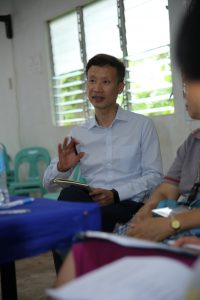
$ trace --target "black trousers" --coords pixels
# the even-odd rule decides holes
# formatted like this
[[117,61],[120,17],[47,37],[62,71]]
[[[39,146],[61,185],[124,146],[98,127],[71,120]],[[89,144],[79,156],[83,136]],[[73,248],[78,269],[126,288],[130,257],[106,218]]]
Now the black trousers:
[[[118,203],[113,203],[106,206],[101,206],[102,231],[108,232],[112,232],[114,228],[116,223],[125,223],[131,219],[133,214],[134,214],[141,208],[143,204],[141,203],[135,202],[131,200],[124,200]],[[87,192],[76,187],[67,187],[62,190],[59,196],[58,200],[62,201],[79,202],[90,202],[94,203],[94,202]]]

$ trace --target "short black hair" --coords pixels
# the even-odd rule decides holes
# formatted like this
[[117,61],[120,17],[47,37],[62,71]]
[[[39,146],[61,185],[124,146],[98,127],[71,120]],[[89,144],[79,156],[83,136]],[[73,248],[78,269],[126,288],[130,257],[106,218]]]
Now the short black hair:
[[200,0],[192,0],[184,17],[181,24],[178,34],[177,38],[176,51],[176,56],[177,62],[180,68],[182,73],[187,79],[194,80],[200,80]]
[[89,60],[86,66],[86,74],[87,74],[90,67],[93,66],[98,66],[102,67],[107,65],[110,66],[111,66],[117,70],[118,80],[118,82],[122,82],[124,80],[125,74],[125,65],[120,60],[113,56],[106,54],[97,54]]

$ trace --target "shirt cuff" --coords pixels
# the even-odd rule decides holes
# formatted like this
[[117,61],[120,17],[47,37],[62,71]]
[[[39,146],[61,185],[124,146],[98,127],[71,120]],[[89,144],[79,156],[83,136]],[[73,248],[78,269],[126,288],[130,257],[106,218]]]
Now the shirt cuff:
[[127,200],[131,200],[137,202],[143,202],[146,196],[147,195],[149,194],[148,191],[143,191],[135,195],[130,195],[130,193],[129,189],[125,186],[124,187],[120,187],[118,188],[117,186],[117,190],[119,195],[120,201]]
[[58,161],[55,161],[57,162],[53,165],[52,166],[52,174],[54,174],[54,178],[57,177],[66,178],[67,175],[67,177],[70,176],[71,172],[71,169],[70,169],[65,172],[60,172],[57,167]]

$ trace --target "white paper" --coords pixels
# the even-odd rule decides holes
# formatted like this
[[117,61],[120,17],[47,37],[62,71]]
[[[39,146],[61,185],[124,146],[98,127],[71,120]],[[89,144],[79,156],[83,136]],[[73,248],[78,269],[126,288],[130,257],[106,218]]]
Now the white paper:
[[172,210],[172,209],[168,207],[163,207],[165,208],[160,208],[152,209],[152,212],[156,215],[162,216],[163,217],[167,217],[171,214]]
[[161,257],[127,257],[123,258],[87,274],[60,288],[47,290],[47,295],[59,300],[170,300],[182,300],[187,290],[187,287],[192,277],[192,272],[190,268],[179,262],[172,259]]
[[189,210],[190,208],[187,206],[180,205],[178,206],[173,208],[167,207],[153,209],[152,212],[156,215],[162,216],[163,217],[167,217],[181,213]]

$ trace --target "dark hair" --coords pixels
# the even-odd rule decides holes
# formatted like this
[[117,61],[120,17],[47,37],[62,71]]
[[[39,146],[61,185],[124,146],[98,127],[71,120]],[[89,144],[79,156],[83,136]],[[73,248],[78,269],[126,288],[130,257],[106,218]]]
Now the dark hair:
[[190,4],[186,14],[183,19],[178,33],[176,48],[176,56],[177,62],[181,70],[183,75],[187,78],[193,80],[200,79],[200,0],[192,0]]
[[113,56],[105,54],[97,54],[89,60],[86,66],[86,74],[87,74],[90,67],[93,66],[98,66],[102,67],[107,65],[110,66],[111,66],[117,70],[118,80],[118,82],[122,82],[124,80],[125,74],[125,67],[123,63],[120,60]]

